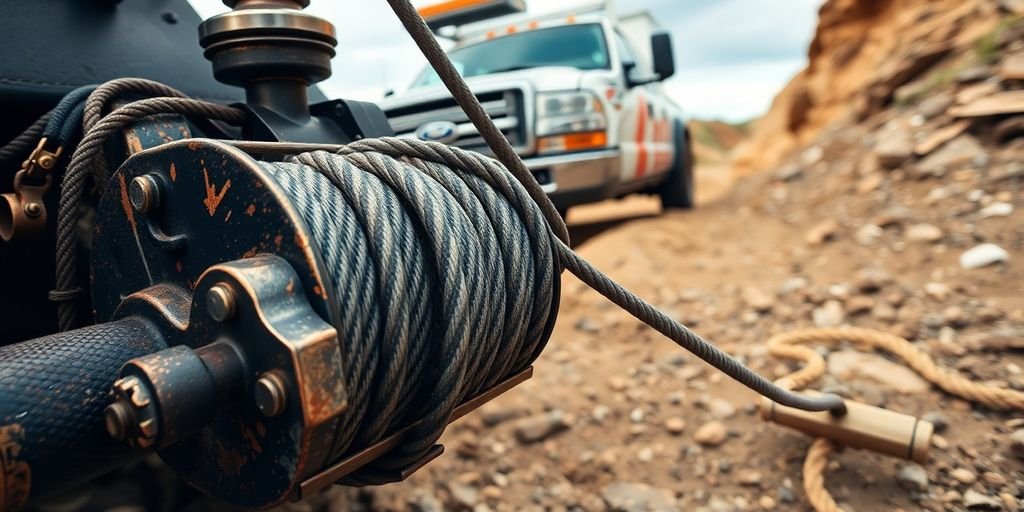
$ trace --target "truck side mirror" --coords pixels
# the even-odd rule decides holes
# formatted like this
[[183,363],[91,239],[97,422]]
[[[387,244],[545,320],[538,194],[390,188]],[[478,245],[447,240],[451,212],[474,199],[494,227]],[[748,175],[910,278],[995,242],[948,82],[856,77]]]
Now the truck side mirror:
[[652,52],[654,64],[654,72],[659,76],[660,80],[666,80],[675,74],[675,62],[671,35],[666,32],[661,32],[651,35]]

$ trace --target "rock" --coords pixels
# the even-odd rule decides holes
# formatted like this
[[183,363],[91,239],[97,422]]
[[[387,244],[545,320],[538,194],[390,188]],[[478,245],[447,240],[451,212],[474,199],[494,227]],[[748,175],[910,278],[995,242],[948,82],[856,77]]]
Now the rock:
[[774,304],[775,297],[755,287],[746,287],[742,293],[742,298],[745,304],[752,309],[760,313],[770,311]]
[[793,503],[796,501],[796,497],[792,490],[788,487],[784,486],[779,486],[777,493],[780,502],[785,503]]
[[1020,429],[1013,432],[1010,436],[1010,452],[1017,458],[1024,460],[1024,429]]
[[616,376],[610,378],[608,382],[610,388],[614,391],[618,391],[620,392],[626,390],[629,386],[629,380],[625,378]]
[[969,510],[1002,510],[1002,501],[997,498],[983,494],[972,489],[968,489],[963,495],[963,505]]
[[873,173],[863,178],[857,182],[855,189],[858,194],[866,194],[877,190],[885,182],[885,176],[880,173]]
[[990,81],[978,83],[963,88],[957,93],[956,102],[959,105],[965,105],[998,92],[1000,88],[998,85]]
[[917,112],[927,120],[929,120],[945,113],[949,107],[953,104],[954,98],[950,93],[944,92],[938,92],[927,97],[920,101],[916,108]]
[[824,328],[831,327],[837,327],[843,324],[845,320],[845,313],[841,302],[837,300],[830,300],[825,302],[823,306],[814,309],[812,315],[815,326]]
[[790,164],[779,169],[776,173],[776,178],[785,182],[795,181],[803,176],[803,168],[795,164]]
[[978,211],[981,218],[1002,217],[1008,216],[1013,213],[1014,208],[1012,204],[1004,202],[996,202]]
[[884,130],[880,133],[874,151],[879,166],[886,169],[895,169],[910,159],[913,155],[915,145],[910,130],[901,128],[892,128]]
[[884,233],[881,227],[871,224],[867,224],[856,230],[854,237],[858,244],[865,246],[870,246],[875,244],[881,238]]
[[957,306],[951,306],[943,310],[943,321],[948,325],[954,327],[964,327],[969,323],[969,319],[963,309]]
[[1013,80],[1024,80],[1024,51],[1018,51],[1005,55],[1002,59],[999,68],[998,73],[1001,79],[1008,81]]
[[948,428],[949,422],[947,418],[939,412],[935,411],[931,411],[923,415],[921,419],[930,423],[934,426],[934,431],[937,433],[943,432]]
[[634,423],[643,423],[645,418],[645,414],[642,408],[635,408],[630,412],[629,419]]
[[906,237],[909,241],[916,242],[922,242],[931,243],[936,242],[942,239],[944,235],[941,229],[931,224],[923,223],[915,224],[906,229]]
[[953,117],[962,118],[985,117],[998,115],[1024,113],[1024,90],[1007,91],[997,92],[974,100],[968,103],[950,108],[949,112]]
[[611,511],[619,512],[672,512],[679,509],[674,493],[668,490],[653,487],[642,483],[614,482],[604,487],[601,495]]
[[557,433],[570,428],[564,417],[564,413],[558,410],[552,412],[539,414],[520,419],[515,424],[515,435],[520,442],[525,444],[539,442]]
[[960,121],[931,132],[927,138],[917,144],[914,151],[919,156],[924,156],[929,154],[949,141],[960,135],[970,126],[970,122],[966,121]]
[[964,468],[956,468],[951,471],[950,474],[951,477],[960,483],[966,485],[970,485],[976,482],[978,478],[976,474],[969,470]]
[[696,442],[704,446],[712,447],[721,445],[728,438],[728,431],[723,423],[716,421],[705,423],[705,424],[698,428],[693,437]]
[[846,301],[845,306],[847,315],[859,315],[871,311],[875,304],[875,300],[870,297],[861,295],[853,297]]
[[989,471],[982,474],[982,478],[988,485],[996,487],[1002,487],[1006,485],[1007,481],[1006,477],[1000,473],[996,472]]
[[1006,12],[1020,16],[1024,16],[1024,0],[999,0],[998,2],[1000,7]]
[[669,433],[673,435],[680,435],[684,431],[686,426],[686,422],[681,418],[677,417],[673,417],[666,420],[664,424],[665,430]]
[[729,402],[719,398],[715,398],[708,404],[708,408],[711,414],[714,418],[722,420],[734,417],[736,413],[736,408]]
[[897,478],[901,486],[908,489],[922,492],[927,491],[929,482],[927,473],[921,466],[914,464],[910,464],[903,467],[898,473]]
[[744,486],[760,486],[762,479],[762,473],[759,471],[751,469],[746,469],[739,472],[736,476],[737,481]]
[[654,458],[654,450],[650,447],[645,447],[637,452],[637,459],[642,462],[651,462]]
[[418,488],[409,495],[406,501],[410,511],[415,512],[443,512],[445,508],[441,500],[428,489],[422,488]]
[[930,388],[930,384],[904,365],[890,361],[878,355],[851,350],[842,350],[831,353],[828,357],[827,364],[829,373],[841,381],[863,381],[872,382],[899,393],[918,393],[925,392]]
[[888,284],[892,281],[891,275],[884,270],[876,267],[867,267],[858,271],[855,276],[853,284],[855,289],[862,293],[871,293],[879,291],[882,287]]
[[895,321],[897,317],[897,313],[894,307],[886,302],[877,302],[871,311],[871,316],[876,319],[883,322],[890,322]]
[[451,497],[452,503],[457,506],[450,508],[456,508],[471,509],[480,501],[480,493],[478,489],[470,485],[464,484],[454,480],[448,480],[446,484],[449,493]]
[[937,301],[944,301],[949,297],[950,290],[947,284],[935,282],[929,282],[924,285],[924,290],[927,295]]
[[814,246],[818,246],[834,238],[839,228],[838,223],[833,219],[829,218],[822,221],[817,224],[808,231],[805,236],[805,240],[808,245]]
[[988,158],[986,150],[981,146],[973,136],[963,134],[950,141],[918,162],[917,167],[920,174],[928,176],[940,176],[949,171],[957,170],[964,167],[974,165],[983,165]]
[[787,278],[780,287],[778,293],[782,295],[786,295],[806,289],[809,284],[808,280],[806,278],[799,276]]
[[777,505],[776,500],[770,496],[766,495],[762,495],[758,500],[758,504],[762,509],[767,510],[774,510]]
[[502,403],[501,400],[489,402],[480,408],[480,413],[483,423],[487,426],[492,427],[506,421],[517,418],[523,414],[523,409]]
[[962,268],[967,269],[975,269],[998,263],[1006,262],[1009,258],[1009,253],[999,246],[991,243],[986,243],[974,247],[961,254],[959,261]]
[[956,81],[959,83],[969,83],[980,82],[991,77],[993,73],[989,66],[981,65],[974,65],[966,68],[959,72],[956,77]]
[[579,318],[574,327],[579,331],[594,334],[600,332],[601,328],[601,325],[592,319],[588,317],[584,316]]
[[913,215],[910,209],[902,205],[895,205],[887,208],[873,218],[872,223],[883,228],[907,222],[912,219]]

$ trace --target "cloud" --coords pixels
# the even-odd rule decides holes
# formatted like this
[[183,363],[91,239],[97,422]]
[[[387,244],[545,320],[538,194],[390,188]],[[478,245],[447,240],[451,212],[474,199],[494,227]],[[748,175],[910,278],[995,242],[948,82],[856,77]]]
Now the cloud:
[[[760,0],[618,0],[618,11],[625,13],[647,9],[653,13],[663,28],[672,32],[677,57],[678,75],[666,83],[666,89],[692,116],[746,119],[764,113],[772,98],[805,63],[807,47],[812,37],[821,0],[790,0],[769,2]],[[339,43],[333,65],[334,75],[321,85],[327,96],[373,101],[379,101],[387,88],[403,90],[427,64],[385,2],[342,2],[335,0],[313,0],[309,11],[330,20],[336,26]],[[583,0],[527,0],[533,12],[558,10],[587,2]],[[208,17],[227,10],[219,0],[190,0],[203,17]],[[420,0],[413,4],[433,3]]]

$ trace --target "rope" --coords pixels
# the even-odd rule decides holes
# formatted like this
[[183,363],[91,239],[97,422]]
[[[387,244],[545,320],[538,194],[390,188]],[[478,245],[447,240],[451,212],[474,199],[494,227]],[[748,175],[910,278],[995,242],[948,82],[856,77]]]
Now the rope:
[[58,298],[58,326],[63,331],[73,328],[76,322],[75,308],[77,268],[75,253],[76,245],[74,233],[78,218],[78,210],[83,197],[86,178],[96,166],[97,159],[101,157],[103,145],[108,138],[134,122],[151,115],[172,113],[216,119],[231,123],[238,124],[244,119],[244,113],[239,109],[188,98],[152,98],[131,103],[114,111],[90,128],[74,152],[62,182],[58,213],[56,259],[57,272],[55,294],[51,294],[51,298]]
[[0,163],[5,164],[11,160],[15,160],[17,165],[36,147],[41,136],[52,114],[48,112],[39,118],[22,133],[2,147],[0,147]]
[[[833,344],[848,342],[866,349],[875,349],[887,352],[899,358],[928,381],[949,393],[994,409],[1015,410],[1024,410],[1024,392],[981,384],[970,380],[951,370],[938,366],[928,354],[905,339],[888,333],[869,329],[845,327],[841,328],[810,328],[779,334],[768,340],[767,349],[774,356],[803,361],[806,365],[795,372],[777,380],[775,384],[788,389],[798,390],[815,381],[823,375],[826,369],[824,357],[806,345],[814,342]],[[813,507],[819,512],[834,512],[839,510],[825,486],[824,477],[828,457],[836,447],[832,442],[819,437],[812,445],[805,460],[804,469],[804,489]]]

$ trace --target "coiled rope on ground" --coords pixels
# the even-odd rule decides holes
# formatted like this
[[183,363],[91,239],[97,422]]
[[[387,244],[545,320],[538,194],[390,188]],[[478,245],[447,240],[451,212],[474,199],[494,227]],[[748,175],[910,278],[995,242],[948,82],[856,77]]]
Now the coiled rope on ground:
[[[926,352],[899,336],[871,329],[846,327],[842,328],[814,328],[791,331],[772,336],[767,343],[768,352],[775,356],[804,362],[805,366],[794,372],[777,380],[776,384],[787,389],[798,390],[814,382],[824,374],[826,367],[824,357],[808,345],[819,343],[832,345],[847,342],[868,350],[881,350],[899,358],[928,381],[951,394],[994,409],[1007,410],[1024,410],[1024,392],[982,384],[968,379],[954,371],[938,366]],[[810,447],[803,468],[805,494],[817,512],[837,512],[841,510],[826,488],[824,475],[829,457],[838,445],[824,438],[817,438]]]

